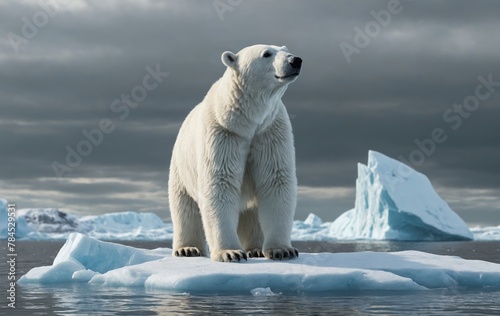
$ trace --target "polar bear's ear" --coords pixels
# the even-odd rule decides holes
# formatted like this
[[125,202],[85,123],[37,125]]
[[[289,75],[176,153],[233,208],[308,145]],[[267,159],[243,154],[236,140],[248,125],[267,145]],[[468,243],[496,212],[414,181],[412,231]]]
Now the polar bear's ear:
[[225,51],[221,56],[222,63],[226,66],[231,68],[235,69],[236,65],[237,55],[229,51]]

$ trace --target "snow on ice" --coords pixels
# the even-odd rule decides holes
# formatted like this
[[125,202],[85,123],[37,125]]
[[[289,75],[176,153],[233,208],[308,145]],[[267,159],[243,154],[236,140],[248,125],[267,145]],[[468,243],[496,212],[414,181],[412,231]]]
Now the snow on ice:
[[416,251],[409,251],[386,253],[367,252],[349,253],[302,253],[298,259],[282,261],[273,261],[262,258],[252,258],[239,263],[228,263],[214,262],[205,257],[171,257],[171,249],[163,248],[152,250],[141,249],[97,240],[78,233],[72,233],[56,257],[52,266],[39,267],[31,270],[18,281],[19,285],[62,283],[88,283],[95,286],[108,287],[133,287],[177,293],[218,294],[228,294],[243,293],[257,295],[271,295],[275,293],[303,293],[333,291],[369,291],[373,290],[414,291],[445,288],[450,289],[458,288],[465,289],[489,287],[500,287],[500,265],[483,261],[464,260],[458,257],[434,255]]

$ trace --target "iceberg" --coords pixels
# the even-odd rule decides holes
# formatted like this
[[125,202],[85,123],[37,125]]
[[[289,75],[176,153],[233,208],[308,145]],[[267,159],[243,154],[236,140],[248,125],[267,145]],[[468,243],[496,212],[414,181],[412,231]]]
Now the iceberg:
[[256,288],[251,290],[250,293],[254,296],[272,296],[279,295],[275,293],[269,288],[271,287],[266,287],[268,288]]
[[435,191],[427,177],[400,162],[375,151],[369,151],[367,165],[358,164],[358,177],[356,183],[356,196],[354,209],[347,211],[331,224],[329,235],[341,239],[405,240],[423,241],[472,240],[473,236],[466,224]]
[[246,262],[234,263],[214,262],[205,257],[172,257],[170,248],[160,248],[152,250],[140,249],[98,240],[78,233],[72,233],[54,260],[53,265],[34,268],[20,278],[18,284],[25,287],[31,284],[84,283],[101,287],[129,287],[142,288],[148,291],[164,291],[176,293],[209,294],[224,294],[273,295],[277,293],[304,293],[338,291],[420,291],[432,289],[467,289],[489,287],[500,288],[500,265],[488,262],[467,260],[457,257],[436,255],[415,251],[385,253],[369,252],[347,253],[302,253],[298,259],[282,261],[273,261],[262,258],[249,258]]
[[323,223],[322,219],[318,216],[312,213],[310,213],[305,221],[294,220],[292,228],[292,240],[308,241],[333,240],[338,238],[329,235],[329,229],[332,223],[328,222]]

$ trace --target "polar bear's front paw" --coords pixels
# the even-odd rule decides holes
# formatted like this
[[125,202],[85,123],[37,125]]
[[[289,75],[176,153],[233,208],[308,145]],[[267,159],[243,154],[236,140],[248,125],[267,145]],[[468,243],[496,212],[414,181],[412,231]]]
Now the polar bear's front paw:
[[249,258],[253,258],[264,257],[264,255],[261,248],[254,248],[246,251],[247,255]]
[[299,253],[297,249],[292,247],[279,247],[277,248],[271,248],[264,250],[264,255],[266,258],[275,260],[277,259],[281,260],[285,258],[291,259],[295,258],[299,256]]
[[238,261],[239,263],[241,259],[247,260],[247,255],[243,250],[237,249],[233,249],[235,250],[224,250],[214,251],[211,255],[212,260],[216,261],[225,262]]
[[183,247],[179,248],[174,251],[174,255],[180,257],[178,256],[185,257],[189,257],[202,256],[202,254],[200,250],[196,247]]

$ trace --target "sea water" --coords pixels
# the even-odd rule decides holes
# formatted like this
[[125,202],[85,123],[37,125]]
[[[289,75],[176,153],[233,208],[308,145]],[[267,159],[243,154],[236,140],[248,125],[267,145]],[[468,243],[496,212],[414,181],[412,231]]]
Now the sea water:
[[[323,315],[364,315],[368,314],[387,315],[449,315],[453,314],[484,315],[500,314],[500,289],[482,289],[472,290],[448,289],[400,293],[383,291],[349,292],[335,292],[308,294],[262,296],[242,295],[192,295],[188,293],[173,294],[147,291],[142,288],[103,288],[95,285],[79,284],[28,285],[16,287],[16,308],[12,309],[7,306],[7,271],[8,273],[6,242],[2,241],[2,260],[0,264],[1,296],[0,315],[137,315],[216,314]],[[482,260],[500,263],[500,242],[294,242],[301,252],[331,252],[388,251],[416,250],[443,255],[459,256],[466,259]],[[51,264],[64,242],[58,241],[17,241],[16,274],[17,279],[34,267]],[[123,242],[133,247],[146,248],[171,247],[171,242]]]

